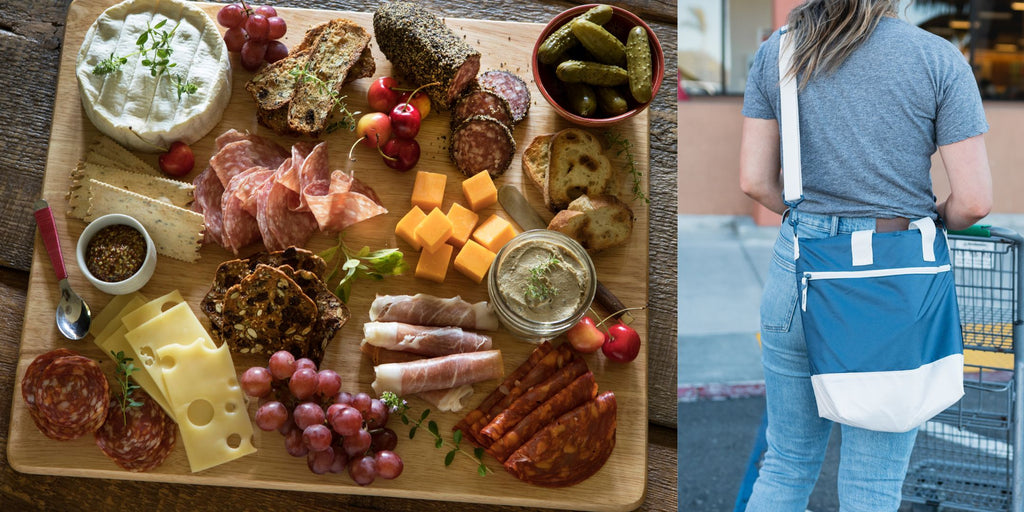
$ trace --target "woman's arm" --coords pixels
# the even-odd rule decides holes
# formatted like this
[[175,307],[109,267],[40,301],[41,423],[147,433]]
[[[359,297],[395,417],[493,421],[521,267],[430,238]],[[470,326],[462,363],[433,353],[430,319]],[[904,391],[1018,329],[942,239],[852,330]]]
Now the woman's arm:
[[939,147],[939,152],[945,166],[951,189],[949,197],[944,201],[937,204],[937,210],[950,230],[967,229],[990,212],[992,205],[992,180],[983,136],[979,135],[954,143]]
[[740,188],[745,194],[776,213],[782,214],[787,208],[782,199],[783,188],[780,173],[779,134],[777,121],[770,119],[744,118],[740,152]]

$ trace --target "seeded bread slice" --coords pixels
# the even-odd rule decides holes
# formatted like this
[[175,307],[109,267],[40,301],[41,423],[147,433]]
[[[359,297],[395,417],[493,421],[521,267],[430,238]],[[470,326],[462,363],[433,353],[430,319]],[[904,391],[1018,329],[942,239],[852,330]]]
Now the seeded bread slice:
[[524,151],[522,158],[522,168],[528,179],[543,192],[544,188],[544,184],[547,178],[550,154],[551,141],[555,134],[544,134],[534,138]]
[[544,197],[546,205],[554,212],[567,208],[571,201],[583,195],[591,195],[604,194],[612,189],[615,173],[610,160],[604,153],[604,149],[599,139],[590,132],[576,128],[568,128],[555,134],[551,142],[548,173],[547,178],[544,182]]
[[584,195],[572,201],[566,210],[560,211],[549,224],[548,229],[561,232],[577,241],[589,252],[597,252],[607,248],[625,244],[629,239],[634,221],[634,214],[627,205],[613,195],[596,195],[592,197]]
[[315,326],[318,315],[317,305],[303,291],[297,283],[276,267],[259,264],[252,273],[227,290],[223,304],[223,327],[221,334],[233,352],[242,353],[270,353],[286,349],[298,358],[307,356],[308,337]]

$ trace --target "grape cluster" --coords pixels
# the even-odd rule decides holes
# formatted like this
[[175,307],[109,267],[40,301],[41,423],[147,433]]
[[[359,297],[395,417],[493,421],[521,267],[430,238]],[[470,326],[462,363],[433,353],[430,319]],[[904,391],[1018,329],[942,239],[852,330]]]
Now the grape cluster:
[[217,22],[228,29],[223,37],[228,50],[232,52],[240,52],[241,65],[248,71],[256,71],[264,61],[273,63],[287,56],[288,48],[278,40],[284,36],[287,30],[286,22],[278,14],[273,6],[263,5],[253,8],[244,1],[227,5],[217,12]]
[[285,438],[285,447],[290,456],[306,457],[310,470],[317,474],[346,472],[359,485],[369,485],[376,478],[393,479],[400,475],[404,467],[401,458],[394,452],[398,439],[394,431],[386,427],[390,412],[383,402],[361,392],[354,395],[341,390],[342,380],[335,371],[327,369],[317,371],[316,363],[306,358],[296,359],[288,351],[279,351],[270,356],[268,367],[252,367],[245,371],[240,380],[242,389],[248,396],[260,399],[255,418],[256,426],[265,431],[278,430]]

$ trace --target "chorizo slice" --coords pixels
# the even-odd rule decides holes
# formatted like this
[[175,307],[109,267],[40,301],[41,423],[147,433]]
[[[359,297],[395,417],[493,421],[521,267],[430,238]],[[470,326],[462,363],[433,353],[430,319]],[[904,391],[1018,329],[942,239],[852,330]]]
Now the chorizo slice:
[[154,468],[164,460],[152,456],[160,447],[164,439],[164,432],[166,425],[166,412],[144,391],[140,389],[133,392],[132,399],[140,403],[138,407],[130,407],[122,411],[118,397],[112,397],[105,423],[93,434],[98,447],[119,466],[133,472],[143,471]]
[[69,355],[55,359],[43,369],[33,392],[34,405],[37,409],[37,424],[45,435],[55,440],[70,440],[95,431],[101,427],[106,418],[109,404],[109,384],[99,365],[91,359],[77,355]]

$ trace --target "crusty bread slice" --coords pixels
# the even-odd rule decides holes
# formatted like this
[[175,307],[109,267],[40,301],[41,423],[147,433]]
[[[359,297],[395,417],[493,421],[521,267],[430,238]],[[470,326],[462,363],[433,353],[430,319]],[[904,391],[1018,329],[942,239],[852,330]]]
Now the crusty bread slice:
[[544,188],[544,184],[547,178],[550,154],[551,140],[554,134],[544,134],[534,138],[524,151],[522,158],[522,168],[528,179],[543,192]]
[[560,211],[549,224],[548,229],[561,232],[577,241],[589,252],[597,252],[607,248],[625,244],[630,237],[634,221],[634,215],[630,208],[615,196],[602,194],[593,196],[583,195],[572,201],[566,210]]
[[591,195],[602,194],[612,189],[615,173],[611,161],[604,153],[604,149],[599,139],[590,132],[577,128],[568,128],[555,134],[551,143],[548,173],[544,188],[544,197],[546,205],[553,211],[565,209],[571,201],[582,195]]

